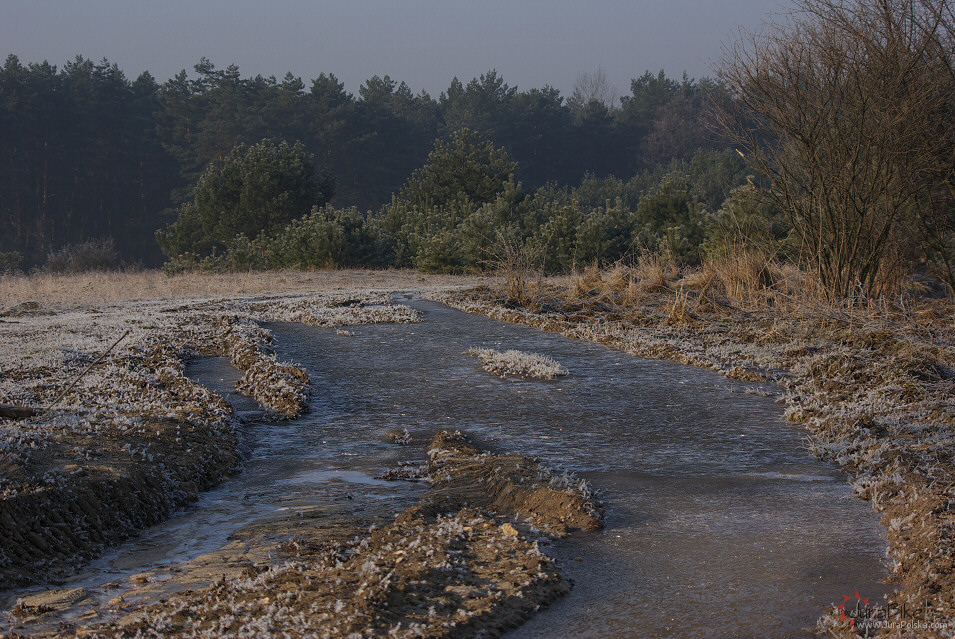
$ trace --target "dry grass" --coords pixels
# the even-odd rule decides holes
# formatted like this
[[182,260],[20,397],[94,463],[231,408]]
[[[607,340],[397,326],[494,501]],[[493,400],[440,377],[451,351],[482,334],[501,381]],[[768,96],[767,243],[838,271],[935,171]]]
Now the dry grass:
[[946,307],[951,300],[924,300],[918,285],[914,284],[893,298],[873,299],[860,294],[835,303],[828,299],[822,286],[814,276],[790,264],[778,262],[758,252],[741,250],[694,268],[680,268],[656,255],[645,252],[633,265],[616,264],[612,269],[602,270],[592,267],[575,274],[566,286],[550,280],[550,293],[544,288],[536,292],[536,297],[525,304],[530,308],[547,307],[547,294],[556,295],[564,305],[576,309],[597,309],[617,317],[646,316],[648,310],[660,315],[668,324],[700,322],[700,315],[730,319],[770,314],[773,318],[825,323],[839,326],[889,330],[904,324],[911,326],[913,313],[925,313],[926,306]]
[[257,272],[222,274],[192,273],[170,276],[156,270],[135,272],[96,272],[66,275],[45,274],[0,276],[0,311],[25,302],[36,302],[42,307],[71,307],[150,300],[191,300],[222,297],[236,297],[352,289],[417,290],[423,287],[438,287],[471,286],[486,282],[492,278],[471,276],[427,275],[407,270],[365,270]]

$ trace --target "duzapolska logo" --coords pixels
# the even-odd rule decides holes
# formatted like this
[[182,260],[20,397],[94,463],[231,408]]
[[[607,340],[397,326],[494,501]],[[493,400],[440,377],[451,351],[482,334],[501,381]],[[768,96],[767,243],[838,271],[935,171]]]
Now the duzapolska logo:
[[834,610],[839,612],[838,622],[867,637],[873,632],[886,629],[924,631],[946,629],[952,627],[952,620],[940,619],[927,607],[923,609],[914,609],[904,603],[891,602],[886,605],[875,604],[870,605],[870,597],[863,598],[857,590],[853,595],[842,595],[843,603],[834,606]]
[[839,622],[848,621],[851,627],[855,627],[857,619],[862,618],[863,613],[869,610],[869,604],[870,597],[862,598],[856,590],[853,596],[842,595],[844,600],[842,604],[835,607],[840,613]]

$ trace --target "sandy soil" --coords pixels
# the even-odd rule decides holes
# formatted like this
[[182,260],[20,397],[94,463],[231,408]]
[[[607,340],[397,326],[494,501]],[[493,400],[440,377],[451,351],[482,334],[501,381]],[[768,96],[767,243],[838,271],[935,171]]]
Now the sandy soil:
[[895,592],[886,608],[865,608],[848,615],[845,609],[834,609],[819,620],[819,634],[836,636],[955,637],[955,308],[950,300],[926,300],[901,308],[848,312],[750,307],[746,309],[703,288],[696,291],[655,283],[641,295],[634,295],[634,282],[611,281],[620,274],[589,275],[573,283],[538,285],[518,303],[499,288],[482,287],[474,291],[444,295],[440,299],[460,309],[612,346],[641,357],[668,359],[717,371],[733,379],[776,382],[786,390],[787,419],[806,425],[812,452],[838,463],[846,472],[857,494],[874,505],[887,529]]

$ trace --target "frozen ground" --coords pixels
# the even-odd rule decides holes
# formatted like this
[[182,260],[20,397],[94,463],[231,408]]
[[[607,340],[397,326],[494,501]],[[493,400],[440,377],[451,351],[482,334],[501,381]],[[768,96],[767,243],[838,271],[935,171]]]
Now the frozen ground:
[[[288,321],[342,327],[367,322],[415,322],[413,312],[390,303],[387,290],[449,286],[446,277],[427,282],[417,274],[397,272],[339,272],[326,274],[264,274],[258,279],[239,276],[234,283],[237,290],[255,290],[255,294],[218,296],[228,285],[221,276],[191,276],[179,282],[162,282],[155,274],[95,275],[61,278],[4,278],[0,288],[4,295],[0,329],[0,404],[31,408],[37,413],[32,419],[0,419],[0,582],[5,588],[68,574],[108,545],[164,517],[231,472],[237,462],[234,416],[221,398],[183,375],[183,361],[200,354],[226,355],[243,374],[238,387],[279,418],[295,418],[305,407],[308,378],[296,365],[279,362],[270,352],[270,334],[259,325],[264,321]],[[263,294],[265,290],[290,286],[310,292]],[[141,300],[144,291],[164,299]],[[113,345],[101,363],[95,361]]]
[[[297,416],[305,404],[309,379],[297,365],[276,360],[261,322],[290,321],[337,328],[346,337],[350,324],[415,320],[406,308],[389,305],[388,291],[413,290],[475,312],[613,346],[642,357],[664,358],[717,370],[734,379],[776,382],[787,390],[788,417],[806,425],[816,452],[841,464],[858,492],[883,513],[891,545],[897,591],[888,608],[870,618],[889,621],[904,605],[922,620],[948,624],[955,618],[955,473],[953,469],[955,390],[952,308],[939,305],[910,315],[911,325],[828,327],[745,314],[701,322],[672,322],[673,315],[648,306],[633,314],[552,294],[533,310],[515,308],[490,291],[463,296],[453,290],[483,283],[477,278],[432,278],[408,272],[337,272],[167,278],[151,274],[0,279],[0,403],[36,409],[33,419],[0,419],[0,583],[5,587],[64,577],[103,548],[163,518],[229,474],[238,462],[235,416],[221,398],[183,375],[184,362],[198,353],[227,355],[244,374],[240,386],[278,419]],[[267,533],[269,539],[299,535],[298,546],[260,547],[290,557],[286,567],[225,560],[205,566],[228,566],[223,583],[172,599],[144,615],[131,608],[127,617],[99,629],[104,634],[133,635],[138,630],[199,635],[272,632],[279,617],[325,622],[346,612],[350,624],[329,633],[388,632],[392,619],[377,615],[374,602],[416,590],[431,567],[396,570],[402,556],[425,542],[446,555],[449,575],[475,574],[484,568],[454,559],[464,548],[486,546],[491,557],[537,561],[534,580],[500,584],[496,593],[522,592],[518,599],[541,603],[565,589],[545,558],[537,558],[527,532],[505,527],[486,512],[437,513],[425,503],[403,528],[364,533],[372,512],[359,521],[343,512],[335,525],[303,535],[300,527]],[[497,606],[514,598],[467,588],[445,590],[446,609],[408,603],[416,623],[399,628],[410,636],[472,636],[482,629],[469,619],[488,618],[488,631],[501,626],[490,610],[527,611]],[[21,603],[4,624],[28,624],[48,612],[82,602],[84,593],[58,591]],[[291,587],[304,591],[336,574],[357,597],[331,600],[329,593],[279,600],[274,595]],[[847,622],[837,610],[820,622],[822,631],[847,632]],[[953,636],[954,625],[926,632],[903,629],[903,636]],[[205,626],[193,622],[215,600],[225,602]],[[73,386],[79,375],[128,330],[116,347]],[[78,623],[94,626],[100,620],[89,616]],[[352,556],[363,560],[341,572]],[[129,604],[118,600],[113,607],[123,612]]]
[[[391,303],[389,290],[413,290],[428,293],[476,283],[472,278],[424,278],[416,273],[268,274],[239,282],[246,295],[219,295],[227,284],[219,277],[173,285],[150,274],[93,277],[86,283],[40,279],[3,282],[4,301],[0,323],[0,404],[33,410],[33,416],[0,420],[0,589],[62,581],[103,549],[164,518],[233,471],[239,461],[236,417],[223,399],[184,375],[184,363],[197,355],[227,356],[242,374],[237,386],[278,420],[297,417],[306,406],[309,377],[297,364],[277,361],[264,322],[294,322],[336,329],[344,337],[355,324],[418,321],[414,310]],[[315,633],[321,637],[388,633],[397,636],[462,636],[497,631],[568,588],[532,539],[543,531],[563,535],[576,511],[589,528],[598,509],[585,485],[555,474],[546,487],[529,486],[551,472],[521,457],[499,458],[481,453],[457,435],[434,440],[427,477],[443,488],[386,528],[366,530],[369,522],[380,523],[384,513],[371,508],[327,509],[318,515],[268,522],[243,531],[237,540],[178,569],[170,579],[179,587],[155,595],[156,575],[134,575],[110,602],[93,601],[85,588],[52,589],[17,599],[0,617],[0,631],[38,635],[131,635],[254,636],[274,632]],[[471,474],[502,465],[516,465],[511,473],[474,492]],[[486,509],[444,508],[454,491],[468,491],[471,504],[486,494]],[[522,532],[502,519],[519,513],[529,522]],[[291,279],[297,292],[268,293],[274,283],[285,288]],[[100,618],[100,604],[111,610],[110,622]],[[161,299],[141,299],[144,290]],[[515,489],[531,506],[514,499]]]

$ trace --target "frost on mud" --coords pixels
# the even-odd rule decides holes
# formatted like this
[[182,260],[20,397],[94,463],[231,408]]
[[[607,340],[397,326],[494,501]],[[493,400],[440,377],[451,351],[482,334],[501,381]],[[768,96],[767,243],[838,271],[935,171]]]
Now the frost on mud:
[[465,353],[481,359],[484,370],[491,373],[502,377],[513,376],[547,379],[569,375],[569,371],[562,365],[555,360],[540,354],[524,352],[512,349],[504,351],[498,351],[488,348],[471,348]]
[[[238,463],[235,423],[230,407],[218,396],[184,376],[184,360],[197,355],[226,355],[243,374],[237,389],[252,397],[276,418],[294,418],[306,408],[309,376],[296,365],[278,361],[271,352],[271,334],[259,324],[263,321],[307,321],[322,325],[348,325],[381,321],[404,322],[417,319],[406,309],[392,305],[380,294],[320,294],[263,300],[208,300],[184,304],[177,302],[134,302],[101,309],[53,310],[30,306],[0,323],[0,403],[33,408],[39,416],[24,420],[0,419],[0,581],[6,588],[64,576],[108,546],[164,518],[230,473]],[[131,333],[108,357],[70,388],[71,382],[128,329]],[[46,415],[43,410],[68,390]]]
[[496,637],[571,588],[537,544],[542,535],[561,536],[574,529],[600,528],[600,508],[586,483],[567,474],[558,474],[529,458],[516,455],[492,455],[478,449],[459,432],[440,432],[429,445],[427,472],[433,487],[419,501],[388,524],[348,538],[322,536],[329,523],[304,529],[284,547],[284,556],[268,567],[252,567],[245,578],[220,582],[137,609],[125,609],[120,621],[81,628],[82,633],[100,636],[225,636],[412,637]]

